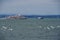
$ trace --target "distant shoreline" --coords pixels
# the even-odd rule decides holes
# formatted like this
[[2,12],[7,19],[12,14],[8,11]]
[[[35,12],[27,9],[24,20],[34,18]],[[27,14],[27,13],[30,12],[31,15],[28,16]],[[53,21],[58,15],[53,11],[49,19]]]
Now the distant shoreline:
[[[24,17],[33,18],[41,17],[46,18],[60,18],[60,15],[23,15]],[[14,16],[16,14],[0,14],[0,18],[2,18],[10,16]]]

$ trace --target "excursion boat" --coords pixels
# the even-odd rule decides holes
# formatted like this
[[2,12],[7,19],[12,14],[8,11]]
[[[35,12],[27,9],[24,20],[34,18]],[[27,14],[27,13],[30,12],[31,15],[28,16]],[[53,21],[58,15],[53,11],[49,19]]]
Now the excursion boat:
[[28,19],[22,15],[16,15],[14,16],[8,16],[7,19]]

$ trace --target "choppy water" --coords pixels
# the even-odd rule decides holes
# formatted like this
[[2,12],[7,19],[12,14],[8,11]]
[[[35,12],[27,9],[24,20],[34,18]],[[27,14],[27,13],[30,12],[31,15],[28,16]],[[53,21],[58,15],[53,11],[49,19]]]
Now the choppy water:
[[28,19],[24,20],[18,19],[6,19],[4,20],[0,19],[0,40],[60,40],[60,19]]

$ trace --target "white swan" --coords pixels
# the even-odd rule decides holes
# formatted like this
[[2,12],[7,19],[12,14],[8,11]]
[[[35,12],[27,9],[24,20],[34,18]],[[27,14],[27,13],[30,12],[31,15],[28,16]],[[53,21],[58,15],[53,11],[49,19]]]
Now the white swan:
[[13,29],[11,28],[7,29],[10,31],[13,31]]
[[7,29],[7,27],[3,26],[2,27],[3,29]]
[[49,26],[53,29],[56,27],[53,26]]

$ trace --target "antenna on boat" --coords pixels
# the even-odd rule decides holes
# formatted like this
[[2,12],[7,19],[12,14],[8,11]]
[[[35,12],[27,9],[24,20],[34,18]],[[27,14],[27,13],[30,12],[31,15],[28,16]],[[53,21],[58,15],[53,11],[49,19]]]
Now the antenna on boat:
[[21,16],[21,14],[18,14],[18,16]]

